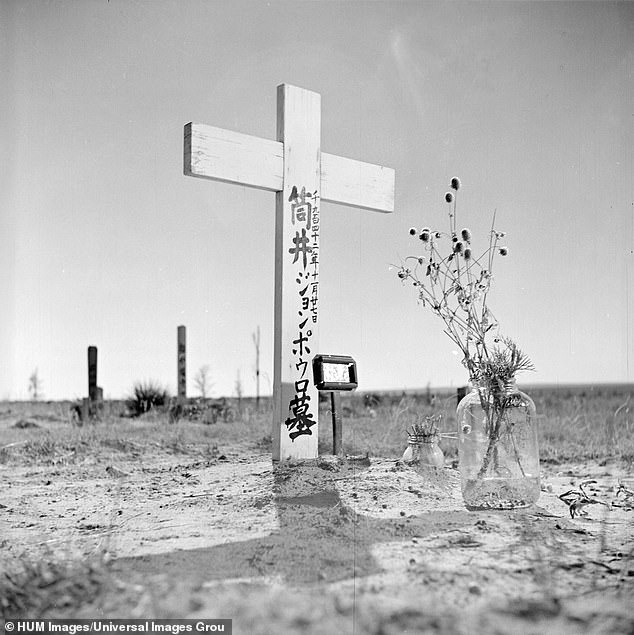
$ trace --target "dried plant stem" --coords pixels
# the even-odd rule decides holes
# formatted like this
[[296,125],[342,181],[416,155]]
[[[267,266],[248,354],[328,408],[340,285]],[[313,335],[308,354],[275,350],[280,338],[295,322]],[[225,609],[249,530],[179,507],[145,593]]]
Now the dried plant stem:
[[[493,277],[493,265],[496,254],[507,256],[507,247],[498,247],[498,243],[505,234],[496,230],[497,208],[493,213],[488,239],[478,257],[474,255],[472,245],[473,235],[467,227],[461,229],[457,222],[457,193],[461,186],[459,178],[453,177],[449,185],[453,191],[446,192],[449,234],[425,227],[419,232],[414,228],[410,228],[410,236],[418,235],[423,247],[423,256],[409,256],[397,274],[403,282],[411,282],[418,293],[418,298],[423,307],[429,305],[433,313],[444,321],[444,332],[463,354],[462,362],[468,371],[470,383],[480,386],[481,406],[487,417],[486,432],[488,443],[477,477],[483,478],[492,463],[502,461],[502,452],[497,451],[505,420],[513,447],[507,451],[514,453],[521,472],[525,476],[518,449],[510,429],[504,387],[519,371],[532,369],[532,364],[511,340],[499,334],[497,321],[487,305],[488,295]],[[448,241],[447,252],[443,249]],[[440,253],[441,247],[445,256]]]
[[[481,390],[480,395],[481,405],[486,414],[487,422],[490,422],[491,418],[490,414],[492,409],[495,414],[495,421],[492,425],[487,423],[488,442],[487,449],[483,458],[481,467],[476,478],[481,479],[485,477],[492,459],[494,459],[497,454],[498,443],[500,439],[500,429],[506,413],[506,409],[503,404],[498,408],[490,406],[484,403],[484,397]],[[521,472],[522,476],[526,476],[515,441],[511,431],[509,430],[514,452],[514,456]]]

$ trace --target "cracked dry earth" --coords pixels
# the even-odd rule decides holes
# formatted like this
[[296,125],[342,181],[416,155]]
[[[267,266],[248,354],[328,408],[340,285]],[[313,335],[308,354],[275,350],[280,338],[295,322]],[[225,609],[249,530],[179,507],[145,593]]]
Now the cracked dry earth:
[[269,454],[255,447],[225,447],[213,456],[172,454],[162,450],[120,453],[113,457],[90,456],[72,465],[0,465],[2,544],[3,560],[27,556],[54,559],[98,558],[107,563],[107,583],[98,596],[73,609],[52,606],[49,617],[204,617],[233,618],[233,633],[465,633],[570,633],[634,633],[632,532],[632,511],[589,505],[587,516],[573,518],[558,496],[591,476],[597,494],[610,495],[619,481],[634,484],[633,477],[618,465],[560,465],[544,470],[539,504],[524,510],[497,512],[468,512],[461,502],[457,471],[446,467],[439,475],[424,477],[397,461],[379,458],[342,461],[329,457],[306,463],[272,465]]

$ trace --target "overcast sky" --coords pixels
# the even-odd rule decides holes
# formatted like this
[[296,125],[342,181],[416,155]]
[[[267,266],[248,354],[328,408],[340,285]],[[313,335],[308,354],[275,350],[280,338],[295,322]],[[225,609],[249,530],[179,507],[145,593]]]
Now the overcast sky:
[[209,364],[215,396],[233,394],[238,373],[246,394],[255,393],[253,332],[261,326],[262,393],[270,393],[273,373],[274,194],[182,175],[183,125],[192,120],[274,140],[276,132],[276,87],[285,82],[322,94],[322,150],[396,169],[396,211],[389,215],[323,203],[321,219],[320,352],[354,356],[362,390],[406,389],[464,384],[465,372],[438,319],[417,306],[413,289],[402,286],[391,266],[420,247],[407,233],[410,226],[446,227],[444,195],[451,177],[460,176],[459,224],[469,226],[480,246],[486,241],[494,209],[499,229],[507,232],[508,257],[497,261],[490,303],[503,328],[529,355],[538,369],[525,382],[634,382],[634,162],[634,3],[588,2],[373,2],[104,0],[0,1],[0,141],[2,161],[0,180],[0,398],[27,398],[29,375],[37,368],[47,399],[75,398],[87,395],[86,348],[93,344],[99,349],[99,381],[106,397],[125,397],[135,381],[151,379],[176,390],[176,329],[181,323],[188,327],[188,393],[195,394],[192,378],[201,366]]

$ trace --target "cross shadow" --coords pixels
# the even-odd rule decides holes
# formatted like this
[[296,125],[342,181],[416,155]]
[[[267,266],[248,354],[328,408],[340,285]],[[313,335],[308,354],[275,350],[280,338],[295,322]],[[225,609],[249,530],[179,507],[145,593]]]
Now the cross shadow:
[[[379,573],[383,570],[372,554],[373,545],[380,542],[409,541],[414,537],[422,537],[443,530],[473,525],[474,517],[467,510],[439,511],[406,518],[377,518],[359,513],[343,502],[333,482],[333,472],[315,467],[307,474],[302,465],[289,466],[280,464],[273,467],[274,484],[272,501],[280,529],[267,536],[200,548],[120,558],[111,563],[113,572],[125,579],[162,574],[195,586],[207,581],[252,578],[275,578],[290,584],[331,582]],[[368,468],[356,467],[357,472]]]

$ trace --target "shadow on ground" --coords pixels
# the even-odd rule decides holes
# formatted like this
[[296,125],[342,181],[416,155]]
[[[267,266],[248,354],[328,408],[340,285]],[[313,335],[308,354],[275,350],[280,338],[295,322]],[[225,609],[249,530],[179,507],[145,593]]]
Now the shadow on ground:
[[310,583],[331,582],[378,573],[382,570],[372,554],[373,545],[383,542],[406,541],[436,532],[473,524],[474,518],[466,511],[442,511],[416,516],[380,519],[358,513],[354,508],[344,503],[333,485],[332,473],[322,469],[308,469],[299,465],[291,466],[281,464],[274,467],[274,494],[271,501],[275,508],[279,529],[267,537],[215,545],[211,547],[121,558],[112,563],[112,571],[123,579],[162,575],[195,586],[207,581],[239,579],[270,578],[293,585]]

